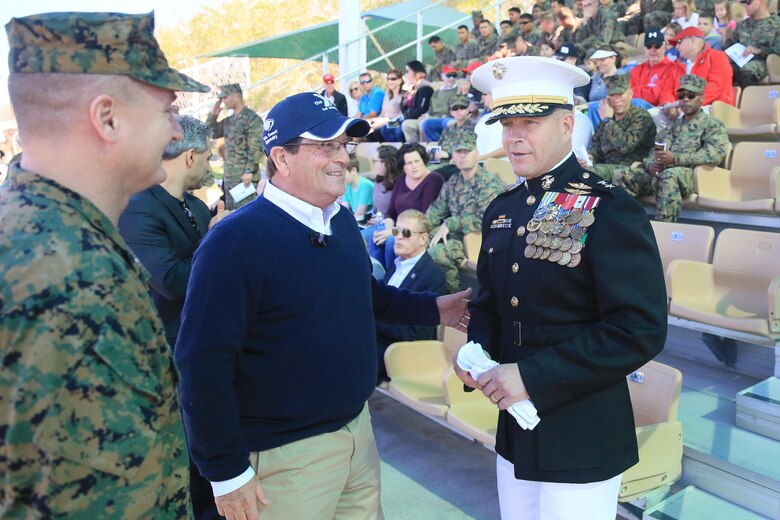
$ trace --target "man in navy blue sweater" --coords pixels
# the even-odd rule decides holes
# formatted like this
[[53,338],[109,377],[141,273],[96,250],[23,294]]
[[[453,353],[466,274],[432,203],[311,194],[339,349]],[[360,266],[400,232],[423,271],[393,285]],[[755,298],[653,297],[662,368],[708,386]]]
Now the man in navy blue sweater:
[[[263,138],[270,180],[261,198],[229,216],[212,229],[196,253],[175,356],[181,372],[181,400],[191,454],[201,474],[211,482],[218,513],[230,519],[272,519],[381,518],[379,463],[366,402],[376,382],[375,317],[385,322],[432,326],[440,322],[463,329],[466,322],[466,292],[436,298],[432,293],[413,293],[374,282],[370,262],[354,218],[335,202],[345,191],[345,168],[356,145],[348,138],[365,136],[370,128],[365,120],[343,117],[332,103],[319,94],[305,93],[288,97],[273,108],[265,121]],[[215,511],[199,511],[199,518],[212,518]]]

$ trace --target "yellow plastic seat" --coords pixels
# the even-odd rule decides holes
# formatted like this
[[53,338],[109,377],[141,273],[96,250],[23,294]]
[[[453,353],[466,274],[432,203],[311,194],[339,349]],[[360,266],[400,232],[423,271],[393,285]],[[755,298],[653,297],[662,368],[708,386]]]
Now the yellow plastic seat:
[[668,269],[671,280],[670,314],[678,317],[773,339],[780,339],[780,233],[735,229],[725,229],[717,238],[712,264],[682,260],[673,260]]
[[449,407],[446,417],[448,423],[466,435],[489,447],[494,448],[498,417],[498,408],[493,404],[479,391],[465,392],[461,381],[451,367],[445,374],[443,381],[445,400]]
[[741,98],[742,92],[742,88],[739,86],[733,86],[734,98],[735,99],[734,106],[738,108],[740,107]]
[[676,259],[683,259],[707,263],[711,263],[715,233],[713,228],[709,226],[651,221],[659,250],[665,275],[667,296],[671,295],[671,284],[668,269],[671,262]]
[[516,184],[518,178],[515,174],[509,161],[503,159],[489,158],[484,163],[485,169],[489,172],[497,175],[500,181],[501,181],[505,188],[510,188]]
[[777,140],[780,135],[778,128],[780,121],[780,88],[776,85],[758,85],[747,87],[743,90],[738,108],[716,100],[712,105],[711,114],[725,124],[730,139],[747,140]]
[[682,425],[677,418],[682,379],[680,371],[674,368],[654,361],[650,361],[634,373],[642,377],[628,377],[628,384],[633,408],[639,452],[639,462],[624,472],[618,499],[622,502],[630,501],[645,496],[657,488],[671,485],[680,478],[682,470],[683,443],[682,438]]
[[453,359],[458,350],[466,341],[466,334],[449,327],[443,327],[442,340],[398,342],[389,346],[385,353],[385,364],[390,381],[388,385],[388,392],[398,400],[416,411],[444,418],[448,407],[445,400],[441,381],[444,373],[451,368]]
[[780,84],[780,55],[774,54],[770,54],[767,58],[767,66],[769,74],[768,76],[770,84]]
[[731,167],[727,169],[713,166],[699,166],[694,171],[698,206],[720,210],[765,214],[774,214],[780,197],[777,178],[780,173],[780,142],[740,142],[735,145],[732,154]]
[[472,232],[464,236],[464,247],[466,258],[461,266],[471,271],[476,272],[477,262],[482,240],[481,232]]

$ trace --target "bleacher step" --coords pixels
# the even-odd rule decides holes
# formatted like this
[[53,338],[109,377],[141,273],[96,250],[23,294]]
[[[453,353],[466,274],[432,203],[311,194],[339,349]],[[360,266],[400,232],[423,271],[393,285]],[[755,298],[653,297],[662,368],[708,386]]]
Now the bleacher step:
[[776,377],[771,377],[739,392],[736,398],[736,425],[742,428],[776,440],[780,441],[780,380]]
[[645,511],[643,515],[643,520],[765,520],[766,517],[756,514],[717,497],[693,486],[689,486]]

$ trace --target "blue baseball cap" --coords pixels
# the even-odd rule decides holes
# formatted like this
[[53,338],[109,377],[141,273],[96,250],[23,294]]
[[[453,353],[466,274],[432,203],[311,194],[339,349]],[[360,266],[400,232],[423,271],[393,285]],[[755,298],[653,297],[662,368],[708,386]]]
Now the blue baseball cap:
[[334,139],[345,132],[348,137],[363,137],[370,132],[370,126],[368,122],[362,119],[346,117],[341,114],[333,103],[321,94],[308,92],[297,94],[287,97],[272,108],[264,122],[262,139],[267,157],[274,146],[282,146],[297,138],[301,137],[318,141],[326,141]]

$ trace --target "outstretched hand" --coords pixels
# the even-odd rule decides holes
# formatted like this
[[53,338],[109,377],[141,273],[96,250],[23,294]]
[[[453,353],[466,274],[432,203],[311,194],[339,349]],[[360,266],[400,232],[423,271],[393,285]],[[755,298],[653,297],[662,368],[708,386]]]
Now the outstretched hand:
[[472,291],[470,288],[453,294],[437,297],[436,302],[438,307],[440,318],[440,324],[451,327],[464,332],[467,330],[470,319],[470,314],[467,307],[469,297]]

